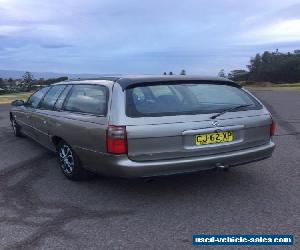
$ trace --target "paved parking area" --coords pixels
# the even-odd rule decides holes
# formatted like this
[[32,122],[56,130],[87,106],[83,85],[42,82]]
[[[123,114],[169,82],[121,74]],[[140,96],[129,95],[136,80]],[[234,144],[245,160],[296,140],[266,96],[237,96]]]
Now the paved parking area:
[[[278,125],[277,133],[274,139],[277,145],[273,158],[236,168],[227,173],[212,171],[194,175],[160,178],[148,183],[138,180],[112,179],[97,177],[88,182],[71,182],[64,178],[59,169],[54,155],[27,138],[15,138],[11,131],[7,114],[8,106],[0,105],[0,249],[164,249],[191,249],[192,234],[202,233],[231,234],[294,234],[296,244],[299,244],[300,192],[299,188],[300,150],[300,92],[260,91],[255,93],[268,107],[272,112]],[[297,249],[295,245],[286,249]]]

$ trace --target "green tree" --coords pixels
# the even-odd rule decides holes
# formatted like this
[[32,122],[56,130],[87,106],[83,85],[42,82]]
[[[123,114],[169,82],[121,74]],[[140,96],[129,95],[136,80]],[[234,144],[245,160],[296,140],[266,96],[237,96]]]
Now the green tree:
[[[6,88],[5,83],[6,82],[2,79],[4,78],[0,78],[0,89],[5,89]],[[2,90],[2,92],[3,92],[3,91]]]
[[298,49],[296,50],[294,50],[295,55],[296,54],[300,54],[300,50]]
[[182,68],[180,75],[186,75],[186,71],[183,69]]
[[285,82],[300,82],[300,50],[295,50],[292,52],[282,53],[277,50],[275,52],[271,52],[267,51],[261,54],[257,54],[249,60],[251,64],[247,65],[249,72],[233,72],[233,71],[229,74],[231,79],[238,80],[245,79],[249,81],[264,82],[272,82],[276,83]]
[[257,80],[259,77],[261,69],[262,64],[262,60],[260,54],[256,54],[255,57],[251,58],[250,61],[250,65],[247,65],[248,68],[250,72],[250,79],[258,81]]
[[22,78],[27,90],[29,90],[27,91],[31,90],[33,82],[33,75],[29,72],[28,71],[26,72],[25,73]]
[[242,70],[235,70],[231,71],[228,75],[228,78],[235,81],[247,81],[249,76],[249,72],[245,70],[241,69]]
[[28,71],[26,72],[25,73],[22,78],[23,78],[23,82],[29,84],[33,81],[33,75],[29,72]]
[[221,77],[225,78],[226,77],[224,69],[221,69],[219,73],[218,74],[219,77]]

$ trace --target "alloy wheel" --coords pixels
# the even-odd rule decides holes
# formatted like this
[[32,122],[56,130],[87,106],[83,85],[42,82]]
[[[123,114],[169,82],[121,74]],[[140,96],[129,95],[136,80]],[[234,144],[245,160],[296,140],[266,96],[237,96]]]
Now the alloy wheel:
[[17,125],[14,119],[12,119],[11,122],[14,134],[16,135],[17,133]]
[[74,157],[71,149],[68,145],[64,144],[60,147],[59,152],[59,158],[61,163],[61,167],[66,174],[68,175],[72,174],[72,173],[74,169]]

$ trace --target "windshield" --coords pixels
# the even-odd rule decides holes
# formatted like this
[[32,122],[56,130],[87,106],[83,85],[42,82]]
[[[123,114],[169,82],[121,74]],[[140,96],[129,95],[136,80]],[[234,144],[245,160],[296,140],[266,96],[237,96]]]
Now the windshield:
[[207,114],[219,112],[241,105],[248,105],[242,109],[258,109],[262,108],[260,104],[251,96],[247,93],[239,88],[227,85],[223,85],[210,83],[183,83],[175,84],[149,84],[128,89],[126,92],[126,112],[128,116],[133,117],[158,116],[177,115],[202,114]]

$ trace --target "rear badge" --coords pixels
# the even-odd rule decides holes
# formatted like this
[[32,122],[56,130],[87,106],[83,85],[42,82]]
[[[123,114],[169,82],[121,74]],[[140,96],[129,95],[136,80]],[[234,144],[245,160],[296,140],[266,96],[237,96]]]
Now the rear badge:
[[212,125],[216,127],[220,125],[218,122],[219,121],[214,121],[213,120]]

